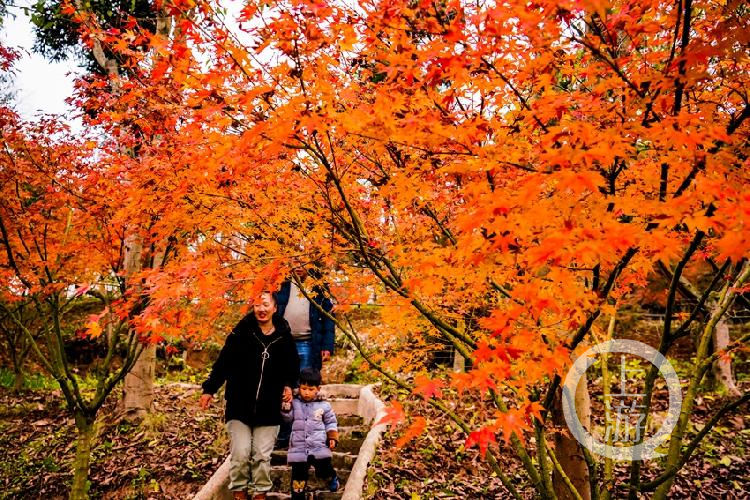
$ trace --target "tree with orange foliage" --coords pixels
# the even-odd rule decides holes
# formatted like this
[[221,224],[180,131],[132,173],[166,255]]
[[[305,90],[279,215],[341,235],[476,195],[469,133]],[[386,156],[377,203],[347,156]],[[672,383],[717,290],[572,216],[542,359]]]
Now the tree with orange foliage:
[[[109,194],[98,187],[105,168],[96,160],[92,143],[73,141],[64,127],[48,118],[37,124],[24,123],[11,111],[3,108],[0,126],[3,150],[0,160],[0,249],[1,293],[0,308],[23,334],[37,361],[59,384],[70,412],[75,418],[78,437],[71,498],[86,498],[86,483],[96,415],[107,397],[132,366],[143,347],[137,335],[122,337],[130,318],[124,297],[114,297],[106,289],[116,283],[114,274],[121,263],[121,233],[112,225],[111,214],[102,197]],[[71,365],[66,354],[63,324],[78,300],[84,294],[98,296],[103,303],[102,312],[91,317],[84,336],[101,341],[106,356],[93,371],[98,375],[95,391],[86,391],[82,386],[82,378]],[[32,331],[20,312],[24,308],[33,310],[37,318],[38,331]],[[121,355],[120,363],[115,363],[116,355]]]
[[[351,291],[381,287],[385,323],[399,326],[381,341],[389,343],[388,357],[397,356],[398,339],[408,335],[427,347],[427,333],[441,338],[474,364],[467,373],[439,373],[410,380],[363,349],[363,355],[389,379],[445,413],[477,444],[514,498],[521,494],[496,461],[498,435],[502,435],[522,462],[530,485],[543,497],[599,498],[611,494],[593,456],[581,448],[584,476],[570,477],[548,441],[557,389],[573,355],[601,331],[596,319],[646,283],[658,264],[671,272],[659,351],[664,354],[693,328],[701,338],[679,420],[671,435],[665,464],[659,478],[642,484],[639,461],[631,465],[630,493],[655,491],[655,498],[666,498],[675,475],[714,423],[749,399],[746,394],[724,406],[683,451],[688,426],[701,381],[715,357],[708,349],[713,330],[748,281],[747,181],[749,89],[747,50],[750,19],[745,4],[710,0],[504,3],[363,1],[356,5],[300,0],[248,2],[239,15],[239,27],[232,28],[216,1],[175,0],[164,5],[182,16],[185,40],[148,39],[155,53],[165,55],[149,74],[115,97],[123,106],[103,120],[143,120],[144,108],[168,109],[178,124],[159,174],[139,173],[170,186],[168,190],[201,236],[190,243],[194,255],[150,281],[164,311],[197,294],[215,298],[250,287],[256,277],[273,274],[299,256],[322,263],[328,279]],[[710,258],[720,264],[708,287],[700,291],[699,308],[678,324],[673,309],[682,272],[691,261]],[[83,23],[84,32],[116,50],[123,40]],[[647,375],[643,422],[648,422],[657,370]],[[339,329],[362,347],[342,305],[336,319]],[[459,396],[455,407],[446,403],[448,391]],[[713,306],[707,315],[702,306],[710,296]],[[532,432],[536,446],[524,444]],[[418,418],[417,431],[429,427]],[[404,417],[394,409],[393,423]],[[729,347],[745,346],[746,337]]]
[[[38,1],[33,7],[36,38],[35,49],[52,60],[64,59],[75,52],[92,75],[79,81],[78,105],[85,111],[84,120],[87,126],[101,126],[104,132],[117,139],[123,152],[137,157],[140,150],[149,147],[162,129],[170,126],[158,110],[150,110],[145,113],[149,118],[149,127],[142,127],[142,121],[136,120],[107,127],[97,121],[97,115],[116,102],[112,100],[97,101],[88,91],[88,80],[92,79],[115,94],[132,78],[138,79],[144,73],[134,62],[141,60],[150,46],[138,40],[148,40],[149,35],[158,34],[164,37],[179,36],[179,30],[174,30],[174,19],[159,7],[160,3],[146,0],[135,2],[74,2],[75,8],[59,0]],[[140,205],[134,209],[140,214],[129,221],[125,243],[125,267],[123,271],[130,283],[138,283],[137,275],[160,267],[164,262],[166,248],[174,249],[175,233],[164,235],[154,229],[160,216],[156,206],[146,218]],[[133,369],[125,378],[118,414],[120,418],[132,422],[139,422],[151,409],[156,366],[156,345],[149,345],[139,357]],[[111,51],[95,37],[79,37],[76,23],[84,19],[112,35],[123,37],[118,47],[132,47],[132,51]],[[147,200],[149,193],[132,194],[133,199]],[[138,29],[143,38],[135,36],[136,19],[140,19]],[[156,236],[163,237],[162,241],[157,240]],[[68,14],[75,14],[72,20]]]

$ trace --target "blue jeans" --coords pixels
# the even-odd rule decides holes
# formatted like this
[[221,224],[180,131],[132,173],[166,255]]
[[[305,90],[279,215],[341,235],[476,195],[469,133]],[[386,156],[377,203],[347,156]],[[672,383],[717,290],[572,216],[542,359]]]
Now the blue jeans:
[[299,366],[300,370],[307,368],[312,368],[312,352],[311,340],[306,340],[304,341],[295,341],[297,352],[299,356],[300,365]]

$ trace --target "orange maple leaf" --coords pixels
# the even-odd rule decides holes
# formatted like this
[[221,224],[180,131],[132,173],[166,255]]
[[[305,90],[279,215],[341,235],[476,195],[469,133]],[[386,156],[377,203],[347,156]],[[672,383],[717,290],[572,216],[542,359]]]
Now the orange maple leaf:
[[442,397],[442,393],[441,388],[445,385],[441,380],[435,379],[430,379],[428,376],[420,375],[415,378],[415,387],[413,390],[414,393],[420,395],[427,400],[434,396]]
[[102,333],[102,329],[98,321],[89,321],[86,326],[86,330],[90,338],[94,339],[99,337]]
[[383,424],[390,425],[397,425],[404,421],[405,417],[405,413],[402,405],[397,401],[393,401],[389,406],[385,408],[385,415],[374,425],[379,425]]
[[395,443],[395,447],[399,449],[409,442],[423,433],[426,427],[427,422],[424,417],[415,417],[413,421],[409,427],[405,430],[403,434]]
[[483,427],[478,430],[470,433],[466,440],[465,445],[466,448],[470,448],[476,444],[478,444],[480,448],[480,453],[483,458],[488,448],[491,443],[497,444],[495,433],[487,427]]
[[498,425],[502,431],[505,442],[508,443],[512,435],[515,434],[519,439],[523,440],[523,432],[530,429],[529,420],[523,411],[516,409],[511,409],[506,412],[502,412],[497,414]]

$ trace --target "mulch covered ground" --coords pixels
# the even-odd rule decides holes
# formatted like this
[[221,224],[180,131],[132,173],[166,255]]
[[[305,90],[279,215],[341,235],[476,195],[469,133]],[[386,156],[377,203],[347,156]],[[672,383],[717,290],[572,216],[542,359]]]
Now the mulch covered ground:
[[[111,395],[101,414],[98,439],[93,454],[90,475],[92,498],[143,499],[147,498],[174,499],[191,498],[223,460],[228,448],[223,426],[222,411],[218,404],[204,413],[197,407],[198,394],[196,389],[187,385],[172,384],[156,388],[155,412],[139,427],[109,422],[118,394]],[[76,433],[73,420],[66,412],[62,398],[57,391],[40,391],[16,396],[0,388],[0,498],[43,498],[47,499],[66,498],[71,477],[70,464],[75,451],[74,441]]]
[[[511,497],[500,481],[480,458],[478,448],[464,449],[465,435],[457,431],[448,419],[423,403],[416,403],[413,397],[403,407],[426,417],[430,423],[428,429],[420,438],[413,440],[401,449],[396,449],[394,445],[399,436],[398,432],[389,432],[385,434],[368,477],[368,493],[375,499],[424,499],[428,498],[477,499],[503,499]],[[721,499],[748,498],[750,489],[750,409],[746,406],[722,420],[680,472],[670,493],[670,499]],[[521,462],[502,442],[498,460],[506,473],[526,498],[534,498],[533,491],[527,487]],[[699,429],[727,400],[720,397],[700,397],[692,420]],[[621,462],[615,468],[616,498],[627,498],[627,491],[624,487],[629,476],[627,465]],[[603,422],[604,412],[596,392],[592,390],[592,418]],[[661,470],[651,462],[646,462],[643,479],[653,479]],[[659,400],[668,400],[666,390],[654,395]],[[750,382],[743,382],[744,391],[750,390]],[[645,495],[640,498],[651,498]]]
[[[90,494],[93,499],[179,499],[192,498],[224,460],[228,452],[229,445],[223,422],[223,402],[216,401],[206,412],[199,409],[198,402],[200,389],[193,384],[169,383],[156,386],[153,411],[140,426],[114,423],[115,405],[121,396],[119,390],[110,395],[99,415],[99,430],[90,471]],[[76,429],[59,390],[40,389],[16,395],[0,386],[0,499],[66,499],[72,477],[70,466],[75,452]],[[354,352],[344,350],[327,364],[324,371],[326,383],[343,383]],[[205,371],[208,361],[202,360],[198,368]],[[202,373],[191,378],[202,380]]]

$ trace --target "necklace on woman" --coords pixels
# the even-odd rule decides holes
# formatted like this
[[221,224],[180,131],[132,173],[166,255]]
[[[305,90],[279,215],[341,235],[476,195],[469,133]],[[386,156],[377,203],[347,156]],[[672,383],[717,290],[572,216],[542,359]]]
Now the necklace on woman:
[[269,335],[273,333],[274,331],[274,327],[272,324],[268,330],[267,330],[263,328],[263,326],[260,327],[261,330],[264,335]]

